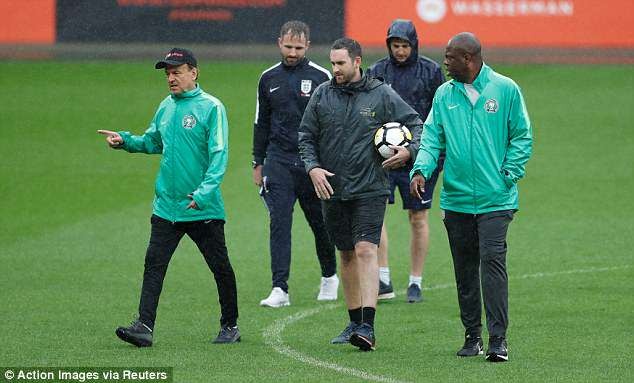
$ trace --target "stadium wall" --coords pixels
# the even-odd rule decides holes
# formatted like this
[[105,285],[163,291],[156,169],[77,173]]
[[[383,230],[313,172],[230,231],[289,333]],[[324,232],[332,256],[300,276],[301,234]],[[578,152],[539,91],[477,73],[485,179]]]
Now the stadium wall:
[[0,0],[0,5],[6,20],[0,27],[0,44],[111,43],[146,43],[177,42],[213,44],[269,44],[277,35],[279,26],[288,19],[302,19],[310,24],[313,32],[312,43],[327,44],[344,34],[356,38],[366,47],[383,47],[386,28],[393,19],[404,18],[413,20],[426,46],[442,47],[455,32],[467,30],[475,32],[487,47],[534,48],[634,48],[634,0],[372,0],[110,0],[78,1],[74,0]]

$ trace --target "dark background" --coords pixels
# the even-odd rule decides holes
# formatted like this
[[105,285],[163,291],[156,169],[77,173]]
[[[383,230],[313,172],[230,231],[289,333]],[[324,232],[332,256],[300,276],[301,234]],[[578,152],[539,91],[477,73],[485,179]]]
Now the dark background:
[[[343,35],[343,0],[286,0],[285,5],[272,7],[246,7],[194,6],[181,5],[176,1],[162,1],[172,5],[150,6],[120,6],[116,0],[96,0],[92,1],[74,0],[57,0],[57,42],[171,42],[182,41],[200,43],[242,44],[247,43],[271,43],[279,34],[279,29],[284,22],[293,19],[298,19],[308,23],[311,29],[311,42],[316,43],[329,43]],[[195,21],[171,21],[168,16],[174,11],[230,12],[233,19],[226,21],[199,20]]]

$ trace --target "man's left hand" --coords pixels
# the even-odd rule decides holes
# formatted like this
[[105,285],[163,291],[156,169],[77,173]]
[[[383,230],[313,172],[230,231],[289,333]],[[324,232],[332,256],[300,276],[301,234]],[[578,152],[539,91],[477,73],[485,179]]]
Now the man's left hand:
[[192,199],[192,200],[188,205],[186,209],[191,209],[200,210],[200,209],[197,204],[195,200],[193,200],[193,195],[194,194],[190,194],[189,193],[188,198]]
[[394,154],[389,158],[382,162],[382,167],[388,169],[395,169],[404,166],[408,162],[411,157],[410,153],[405,146],[395,146],[391,145],[388,147],[394,150]]

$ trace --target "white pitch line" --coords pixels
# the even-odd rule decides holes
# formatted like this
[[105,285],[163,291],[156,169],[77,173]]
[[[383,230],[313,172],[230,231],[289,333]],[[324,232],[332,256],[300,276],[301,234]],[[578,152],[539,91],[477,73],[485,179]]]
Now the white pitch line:
[[322,368],[330,369],[346,375],[356,377],[367,381],[371,381],[387,383],[407,383],[396,379],[379,375],[374,375],[358,369],[341,366],[331,362],[323,361],[301,353],[284,344],[281,334],[288,325],[318,313],[324,310],[331,310],[341,305],[336,303],[332,303],[312,309],[301,311],[297,313],[275,321],[270,326],[266,328],[263,334],[266,344],[270,346],[276,351],[301,362]]
[[[263,335],[266,344],[273,348],[277,352],[303,363],[322,368],[333,370],[346,375],[369,381],[388,383],[409,383],[387,376],[377,375],[371,374],[361,370],[349,367],[341,366],[337,364],[321,360],[302,353],[285,344],[282,338],[282,333],[287,326],[311,316],[315,315],[325,310],[331,310],[341,305],[341,303],[332,303],[318,307],[301,311],[281,319],[276,320],[264,330]],[[531,274],[526,274],[512,279],[522,279],[551,277],[561,275],[622,270],[630,267],[630,265],[624,265],[622,266],[606,267],[583,269],[577,269],[554,272],[542,272]],[[427,287],[426,290],[437,290],[455,287],[455,284],[440,284]]]

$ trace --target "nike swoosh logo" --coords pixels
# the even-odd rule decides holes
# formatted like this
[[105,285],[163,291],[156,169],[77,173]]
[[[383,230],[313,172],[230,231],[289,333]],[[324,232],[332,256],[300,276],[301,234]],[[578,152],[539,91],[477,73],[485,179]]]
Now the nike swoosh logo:
[[431,202],[432,200],[433,199],[425,200],[421,199],[421,204],[426,204]]
[[272,93],[279,89],[280,87],[279,85],[278,87],[272,88],[269,89],[269,92]]
[[451,110],[456,108],[460,106],[461,105],[455,104],[457,105],[450,105],[448,106],[448,110]]

